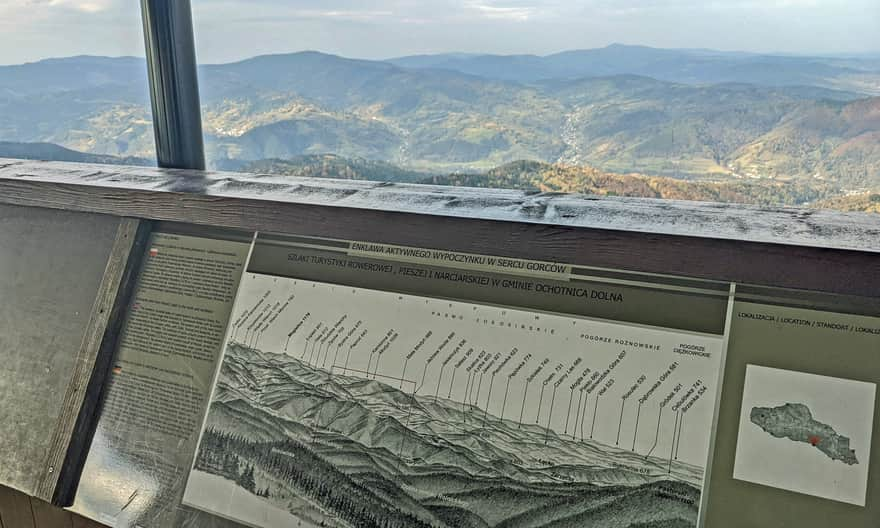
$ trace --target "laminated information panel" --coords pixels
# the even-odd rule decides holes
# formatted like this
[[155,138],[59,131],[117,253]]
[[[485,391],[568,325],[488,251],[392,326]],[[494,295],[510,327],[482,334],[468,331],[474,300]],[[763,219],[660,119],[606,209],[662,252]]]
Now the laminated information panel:
[[73,510],[83,515],[115,527],[139,526],[150,527],[186,526],[180,503],[200,424],[234,298],[250,246],[252,236],[200,231],[196,233],[160,225],[153,233],[144,251],[142,269],[123,325],[100,419],[85,466]]
[[771,302],[750,299],[736,302],[734,307],[706,511],[707,528],[754,528],[769,526],[823,527],[833,518],[835,524],[849,528],[875,528],[880,517],[880,418],[876,391],[880,376],[880,318],[856,314],[814,309],[788,305],[783,297]]
[[626,519],[620,526],[696,526],[717,392],[730,287],[723,284],[594,270],[561,264],[412,248],[266,236],[258,239],[240,289],[219,374],[184,499],[185,504],[254,526],[365,526],[416,527],[588,525]]
[[260,234],[252,245],[249,236],[168,230],[154,234],[126,323],[106,404],[77,499],[76,511],[116,527],[305,527],[614,526],[637,528],[815,525],[828,514],[866,528],[876,519],[877,441],[876,360],[880,335],[876,300],[762,289],[725,283],[447,251],[327,239]]

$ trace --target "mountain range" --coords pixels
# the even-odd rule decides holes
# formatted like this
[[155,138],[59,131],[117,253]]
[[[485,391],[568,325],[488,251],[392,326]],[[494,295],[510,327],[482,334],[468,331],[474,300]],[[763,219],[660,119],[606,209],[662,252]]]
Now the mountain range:
[[[571,167],[588,167],[604,172],[707,181],[773,181],[834,188],[840,194],[880,190],[880,58],[776,56],[706,50],[676,50],[614,45],[602,49],[573,51],[543,57],[449,54],[395,58],[385,61],[356,60],[314,52],[262,56],[230,64],[203,65],[200,71],[204,121],[209,159],[214,168],[238,168],[253,163],[277,167],[263,160],[288,160],[328,154],[380,163],[396,178],[400,171],[435,174],[463,173],[478,174],[521,160]],[[144,61],[136,58],[73,57],[0,68],[0,141],[47,142],[90,154],[150,159],[154,150]]]
[[25,143],[0,141],[0,157],[8,158],[37,160],[60,161],[82,163],[146,166],[155,166],[156,162],[152,159],[133,157],[122,157],[110,155],[96,154],[76,151],[51,143]]
[[546,56],[526,55],[443,54],[402,57],[388,61],[401,67],[451,70],[482,77],[523,82],[533,82],[548,79],[571,79],[632,74],[678,83],[693,84],[744,83],[771,86],[818,86],[880,94],[874,82],[876,72],[880,64],[880,57],[860,57],[854,58],[771,55],[741,52],[726,52],[707,49],[660,49],[643,46],[613,44],[603,48],[567,51]]

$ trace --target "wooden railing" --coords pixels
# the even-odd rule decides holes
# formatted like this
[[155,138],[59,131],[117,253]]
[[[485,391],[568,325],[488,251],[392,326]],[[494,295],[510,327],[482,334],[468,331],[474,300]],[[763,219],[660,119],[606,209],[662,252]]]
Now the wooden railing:
[[[52,401],[59,408],[77,403],[81,408],[58,412],[59,422],[46,425],[56,433],[43,474],[34,477],[38,484],[29,493],[64,506],[73,499],[58,489],[75,484],[77,467],[61,472],[88,447],[89,419],[93,420],[103,372],[109,368],[120,317],[118,310],[132,273],[123,263],[134,254],[153,221],[226,229],[368,242],[571,264],[599,269],[672,276],[841,296],[860,307],[860,313],[880,313],[880,216],[793,208],[635,199],[317,179],[248,174],[188,171],[0,159],[0,208],[35,208],[95,215],[117,221],[115,242],[105,241],[107,254],[125,250],[114,266],[111,256],[80,350],[54,349],[57,358],[78,358],[67,391]],[[86,527],[95,525],[8,489],[0,489],[0,528]],[[88,246],[96,233],[81,231],[79,243]],[[119,233],[127,233],[132,239],[121,245]]]
[[503,255],[633,271],[873,297],[880,296],[880,218],[876,215],[781,207],[762,207],[731,204],[598,197],[562,194],[299,178],[233,173],[174,171],[158,169],[0,159],[0,203],[268,232],[274,232]]

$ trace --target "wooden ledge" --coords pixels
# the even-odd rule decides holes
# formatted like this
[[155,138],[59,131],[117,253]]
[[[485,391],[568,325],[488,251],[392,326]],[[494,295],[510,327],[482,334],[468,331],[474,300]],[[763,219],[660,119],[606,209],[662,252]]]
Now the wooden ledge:
[[443,249],[700,278],[873,297],[880,297],[880,215],[788,208],[626,198],[603,198],[579,195],[306,178],[237,173],[166,170],[152,168],[0,159],[0,203],[81,211],[221,227]]
[[[40,200],[39,193],[25,184],[39,184],[78,188],[81,193],[97,197],[102,194],[119,196],[118,191],[128,191],[132,196],[153,197],[157,194],[181,193],[196,197],[242,199],[466,218],[648,233],[864,251],[880,252],[880,215],[784,207],[762,207],[734,204],[609,197],[551,193],[532,193],[520,191],[354,181],[224,172],[200,172],[138,167],[0,159],[0,200],[9,203]],[[51,207],[60,196],[44,195],[45,204]]]

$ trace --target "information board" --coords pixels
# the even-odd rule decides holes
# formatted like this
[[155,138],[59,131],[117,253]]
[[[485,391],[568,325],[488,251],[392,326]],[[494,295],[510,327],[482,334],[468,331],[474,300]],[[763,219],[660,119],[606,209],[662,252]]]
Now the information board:
[[117,528],[335,526],[534,526],[709,527],[820,526],[832,517],[848,527],[874,527],[878,516],[878,400],[880,325],[876,300],[762,289],[720,283],[471,254],[313,238],[261,235],[252,246],[250,236],[162,225],[150,242],[123,332],[109,392],[74,510]]
[[[710,480],[706,500],[704,526],[711,528],[754,528],[772,526],[824,527],[830,522],[849,528],[875,528],[880,518],[880,467],[880,411],[876,393],[880,375],[880,318],[849,313],[858,303],[829,302],[828,296],[815,296],[799,301],[781,296],[775,299],[749,299],[745,297],[734,306]],[[806,309],[796,305],[821,307],[828,304],[827,309]],[[866,312],[877,313],[876,306]]]
[[626,527],[696,526],[723,356],[723,337],[729,301],[727,284],[625,274],[556,264],[390,246],[266,236],[257,241],[230,320],[231,327],[184,500],[185,504],[252,526],[271,528],[285,526],[559,526],[610,525]]
[[250,235],[164,225],[159,225],[148,244],[131,305],[128,309],[101,416],[84,469],[73,511],[116,528],[185,526],[190,515],[197,517],[201,514],[182,509],[180,503],[228,320],[252,240]]

